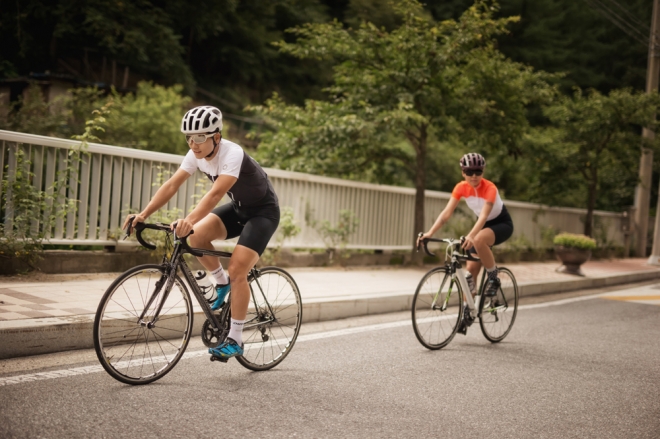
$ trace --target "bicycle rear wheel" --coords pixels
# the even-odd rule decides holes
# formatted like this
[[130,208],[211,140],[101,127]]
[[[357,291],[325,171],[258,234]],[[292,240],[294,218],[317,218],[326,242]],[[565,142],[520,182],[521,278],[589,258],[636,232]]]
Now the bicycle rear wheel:
[[258,371],[267,370],[276,366],[286,357],[293,347],[297,338],[302,320],[302,304],[299,290],[294,280],[286,271],[276,267],[266,267],[259,270],[257,277],[250,280],[251,299],[243,332],[244,354],[236,358],[239,363],[248,369]]
[[412,322],[415,335],[421,344],[427,348],[433,350],[442,348],[448,344],[454,337],[462,317],[462,292],[458,283],[453,282],[449,270],[445,267],[437,267],[426,273],[420,282],[414,294],[412,305]]
[[498,274],[501,285],[495,297],[483,297],[480,306],[480,324],[483,335],[490,341],[494,343],[502,341],[508,334],[512,327],[516,317],[519,297],[519,293],[517,283],[511,271],[505,268],[498,268]]
[[[165,269],[159,265],[150,264],[135,267],[120,275],[109,287],[100,302],[94,322],[94,345],[99,360],[106,371],[114,378],[124,383],[133,385],[150,383],[162,377],[172,369],[183,355],[190,339],[193,320],[193,308],[189,294],[183,281],[177,275],[162,308],[158,318],[154,323],[153,316],[162,299],[165,288],[166,278]],[[138,317],[145,311],[141,324]],[[155,301],[148,301],[156,293]]]

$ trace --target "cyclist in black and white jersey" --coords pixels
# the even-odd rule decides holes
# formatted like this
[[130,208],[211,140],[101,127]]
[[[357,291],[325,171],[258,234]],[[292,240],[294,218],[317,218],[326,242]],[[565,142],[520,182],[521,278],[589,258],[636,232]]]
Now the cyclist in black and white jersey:
[[[228,239],[240,236],[225,273],[217,256],[206,256],[197,258],[216,280],[217,299],[210,305],[215,311],[223,304],[230,287],[232,292],[231,309],[231,327],[227,339],[216,348],[208,349],[212,355],[225,359],[243,354],[242,333],[250,298],[247,276],[250,269],[255,265],[278,226],[280,217],[278,200],[271,183],[262,167],[237,144],[222,138],[222,115],[219,109],[209,106],[202,106],[191,109],[183,116],[181,128],[190,149],[176,173],[162,185],[144,210],[134,218],[133,223],[142,222],[169,201],[185,181],[199,169],[213,182],[212,186],[189,215],[176,221],[176,234],[184,237],[194,229],[195,233],[189,237],[191,247],[213,249],[212,241]],[[231,202],[215,207],[226,194],[231,198]],[[124,221],[124,228],[129,226],[130,216]]]

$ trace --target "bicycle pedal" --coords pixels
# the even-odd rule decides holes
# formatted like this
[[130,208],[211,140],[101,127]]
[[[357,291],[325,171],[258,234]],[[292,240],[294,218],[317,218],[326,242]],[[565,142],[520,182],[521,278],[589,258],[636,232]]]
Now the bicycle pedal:
[[213,355],[210,357],[210,361],[214,362],[215,361],[219,361],[223,363],[227,363],[229,359],[220,357],[214,356]]

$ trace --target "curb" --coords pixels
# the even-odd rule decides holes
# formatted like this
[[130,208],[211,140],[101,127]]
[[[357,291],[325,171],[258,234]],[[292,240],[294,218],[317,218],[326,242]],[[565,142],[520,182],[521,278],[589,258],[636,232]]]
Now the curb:
[[[57,317],[9,321],[0,323],[0,359],[5,359],[73,350],[93,348],[93,327],[94,315],[81,315],[72,317]],[[349,300],[320,300],[303,303],[303,323],[325,321],[361,316],[389,313],[410,310],[413,297],[413,293],[401,295],[356,297]],[[546,281],[519,285],[521,297],[525,297],[628,284],[660,279],[660,271],[652,271],[622,274],[599,278],[586,278],[550,282]],[[193,332],[195,336],[201,332],[202,325],[205,320],[203,313],[197,312],[194,319]]]

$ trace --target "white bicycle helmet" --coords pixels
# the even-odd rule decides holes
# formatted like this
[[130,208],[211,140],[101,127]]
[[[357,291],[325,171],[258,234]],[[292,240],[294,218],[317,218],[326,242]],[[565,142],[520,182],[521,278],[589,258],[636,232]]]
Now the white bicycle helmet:
[[462,169],[473,168],[477,168],[482,169],[486,166],[486,162],[483,156],[477,153],[468,153],[463,156],[460,160],[460,165]]
[[191,134],[204,134],[208,133],[221,132],[223,127],[222,114],[220,110],[212,106],[198,106],[188,111],[184,116],[181,123],[181,132],[186,135]]

